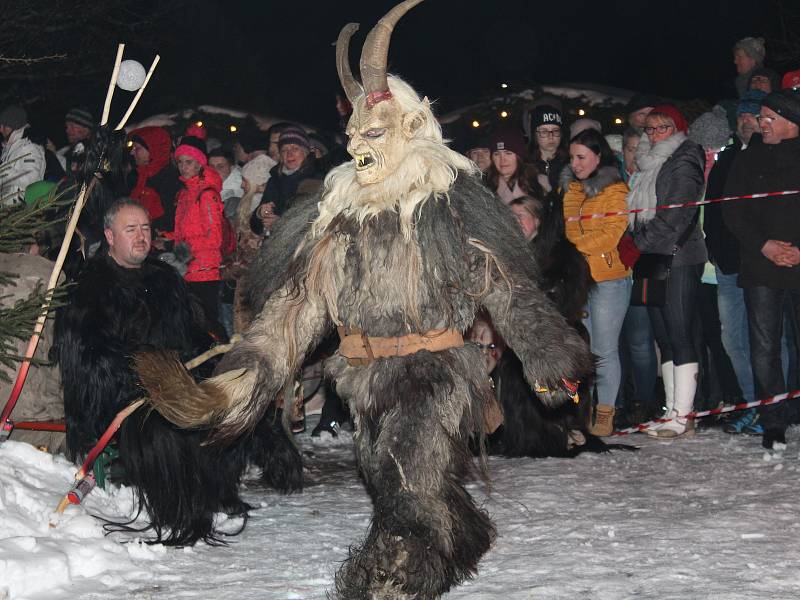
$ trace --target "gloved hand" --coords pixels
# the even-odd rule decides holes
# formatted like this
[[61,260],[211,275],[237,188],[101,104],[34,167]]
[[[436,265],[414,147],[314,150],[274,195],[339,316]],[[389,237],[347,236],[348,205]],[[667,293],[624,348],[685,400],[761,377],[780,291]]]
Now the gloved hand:
[[621,262],[628,268],[632,269],[635,264],[638,260],[641,252],[636,246],[631,235],[625,232],[618,244],[618,250]]

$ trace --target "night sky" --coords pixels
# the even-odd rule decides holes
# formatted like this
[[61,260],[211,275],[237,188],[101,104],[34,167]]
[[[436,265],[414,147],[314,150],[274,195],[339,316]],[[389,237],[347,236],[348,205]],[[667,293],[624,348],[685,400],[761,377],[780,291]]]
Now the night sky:
[[[769,35],[775,20],[770,11],[776,0],[671,0],[667,3],[638,0],[572,1],[488,1],[428,0],[410,11],[396,27],[390,52],[390,69],[412,83],[418,91],[438,101],[439,113],[467,104],[499,87],[501,80],[523,85],[564,82],[589,82],[654,93],[677,99],[704,98],[713,101],[733,94],[731,48],[736,40],[747,35]],[[333,98],[338,88],[332,43],[345,22],[356,21],[362,25],[352,44],[351,63],[356,70],[361,44],[370,27],[393,5],[393,1],[349,2],[338,0],[300,1],[198,0],[183,8],[186,18],[175,23],[162,54],[162,62],[135,117],[142,118],[149,113],[202,104],[216,104],[332,128],[336,122]],[[87,96],[101,102],[105,80],[87,88]],[[148,64],[152,55],[140,50],[142,63]],[[137,42],[131,43],[131,54],[136,58]],[[109,72],[114,55],[109,51]]]

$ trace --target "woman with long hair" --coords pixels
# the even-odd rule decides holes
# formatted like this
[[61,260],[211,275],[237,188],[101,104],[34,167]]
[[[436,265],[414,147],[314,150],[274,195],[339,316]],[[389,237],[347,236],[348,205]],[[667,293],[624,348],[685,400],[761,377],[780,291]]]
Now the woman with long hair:
[[601,133],[593,129],[586,129],[577,134],[570,142],[570,167],[563,172],[563,208],[566,236],[585,257],[590,267],[595,286],[590,290],[584,323],[589,332],[591,350],[597,357],[596,377],[597,403],[594,424],[590,430],[594,435],[607,436],[612,434],[616,400],[621,379],[621,370],[619,356],[619,337],[629,301],[631,284],[627,267],[620,260],[617,246],[627,227],[626,217],[618,216],[587,220],[569,220],[584,215],[622,211],[626,208],[627,186],[622,181],[616,157]]
[[[664,306],[648,306],[648,312],[661,357],[666,403],[665,417],[672,420],[647,429],[648,436],[668,438],[694,434],[693,422],[685,417],[692,411],[697,384],[698,359],[692,337],[692,323],[695,318],[701,274],[707,258],[706,247],[697,217],[699,209],[692,207],[664,210],[652,210],[659,206],[701,200],[704,189],[705,152],[701,146],[687,138],[688,123],[678,109],[670,105],[659,105],[647,115],[645,130],[636,152],[636,162],[639,169],[632,179],[628,202],[630,209],[646,209],[628,216],[633,238],[626,237],[621,246],[627,263],[634,263],[639,252],[673,256]],[[681,238],[686,240],[678,247]]]
[[492,163],[487,173],[486,180],[487,186],[499,196],[504,203],[508,205],[513,199],[527,195],[541,198],[544,194],[538,179],[539,171],[530,161],[525,143],[521,133],[512,129],[495,132],[490,139],[490,145]]

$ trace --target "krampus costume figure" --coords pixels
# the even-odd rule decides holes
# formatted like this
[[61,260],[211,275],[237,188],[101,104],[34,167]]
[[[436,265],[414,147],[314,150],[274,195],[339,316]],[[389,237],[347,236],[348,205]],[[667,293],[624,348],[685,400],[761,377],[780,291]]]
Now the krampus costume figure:
[[325,367],[354,416],[356,451],[360,469],[374,504],[374,515],[369,534],[336,575],[338,598],[435,598],[474,573],[479,560],[493,542],[494,528],[487,514],[476,507],[463,485],[473,466],[469,446],[471,433],[482,428],[483,410],[493,396],[478,347],[464,344],[462,336],[481,305],[492,314],[496,327],[520,355],[528,381],[550,389],[546,402],[554,405],[573,400],[569,384],[593,368],[588,348],[536,286],[535,262],[509,210],[481,184],[473,164],[443,144],[441,130],[427,102],[399,78],[385,75],[389,40],[395,22],[420,0],[409,0],[393,8],[368,35],[361,56],[362,87],[349,73],[347,46],[356,24],[345,26],[338,39],[337,56],[340,78],[354,109],[347,130],[352,161],[331,170],[319,195],[296,201],[279,222],[250,272],[249,291],[257,316],[242,340],[220,363],[217,375],[189,393],[190,380],[177,362],[156,354],[140,356],[138,370],[155,408],[173,422],[184,427],[215,426],[215,440],[232,440],[252,428],[309,352],[333,327],[339,327],[341,346]]
[[[169,265],[148,257],[136,269],[119,265],[105,248],[86,263],[70,293],[67,304],[57,311],[54,343],[51,354],[59,366],[63,385],[68,454],[76,461],[83,459],[119,411],[144,394],[130,363],[134,354],[147,348],[172,350],[182,359],[189,359],[208,347],[210,338],[199,328],[183,278]],[[188,545],[202,539],[212,544],[222,540],[214,527],[215,512],[244,515],[249,507],[237,495],[241,475],[251,459],[264,469],[265,482],[288,492],[301,486],[301,459],[273,414],[267,413],[253,432],[227,447],[201,445],[206,436],[202,432],[181,430],[147,408],[140,408],[124,421],[117,435],[115,447],[120,459],[114,468],[120,481],[132,486],[149,517],[155,541],[171,545]],[[142,208],[129,199],[111,207],[111,220],[119,206],[127,206],[146,217]],[[149,235],[136,243],[144,244],[149,248]],[[128,529],[129,523],[110,527]]]

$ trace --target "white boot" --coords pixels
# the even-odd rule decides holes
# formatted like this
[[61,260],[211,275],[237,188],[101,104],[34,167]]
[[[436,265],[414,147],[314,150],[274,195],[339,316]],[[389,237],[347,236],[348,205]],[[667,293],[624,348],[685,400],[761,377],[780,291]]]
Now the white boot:
[[[674,364],[672,360],[661,364],[662,378],[665,394],[665,412],[658,418],[668,418],[674,406],[675,399],[674,368]],[[649,427],[645,432],[649,435],[656,437],[656,432],[664,426],[664,423],[658,423]]]
[[674,367],[675,375],[674,407],[670,416],[672,420],[664,424],[657,432],[657,438],[672,438],[693,436],[695,432],[694,419],[686,419],[686,415],[693,411],[694,400],[697,386],[698,370],[698,363],[688,363]]

